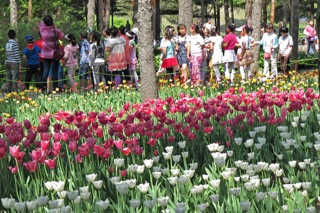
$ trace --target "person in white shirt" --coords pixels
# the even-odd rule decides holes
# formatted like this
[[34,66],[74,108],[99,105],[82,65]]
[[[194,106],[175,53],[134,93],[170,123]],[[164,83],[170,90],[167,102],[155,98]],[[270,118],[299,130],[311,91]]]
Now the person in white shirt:
[[[210,40],[211,40],[213,46],[212,61],[213,69],[215,73],[217,83],[219,83],[221,79],[220,69],[219,71],[219,69],[222,62],[223,53],[222,48],[222,43],[223,39],[222,38],[219,34],[215,33],[219,30],[217,28],[213,28],[215,29],[212,29],[212,32]],[[210,76],[210,82],[214,81],[213,80],[213,73],[211,73]]]
[[292,51],[293,41],[292,37],[288,34],[288,29],[286,26],[282,26],[284,27],[280,28],[281,37],[279,37],[279,46],[278,59],[280,62],[280,68],[282,72],[286,75],[288,75],[287,66],[288,63],[290,63],[290,55]]

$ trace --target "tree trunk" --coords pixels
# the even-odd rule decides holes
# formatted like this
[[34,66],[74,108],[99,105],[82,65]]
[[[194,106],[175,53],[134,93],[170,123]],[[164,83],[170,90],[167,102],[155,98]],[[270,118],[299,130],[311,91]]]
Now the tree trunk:
[[250,26],[252,26],[252,8],[253,0],[246,0],[245,11],[245,16],[247,21],[247,25]]
[[286,25],[288,21],[288,5],[286,0],[284,0],[283,3],[283,26],[287,26]]
[[138,0],[133,0],[133,14],[132,21],[133,25],[132,23],[132,28],[137,28],[138,26],[138,3],[139,5]]
[[103,0],[98,0],[97,11],[97,23],[99,32],[102,32],[104,27],[103,24],[103,8],[104,10],[103,4]]
[[32,19],[32,0],[28,0],[28,21],[29,23]]
[[[299,0],[292,0],[291,18],[292,34],[291,34],[293,41],[294,44],[298,44],[299,36],[299,24],[293,24],[295,23],[299,23]],[[292,50],[292,60],[294,61],[298,59],[298,45],[293,45]],[[295,64],[292,64],[291,69],[296,69]]]
[[154,56],[154,52],[153,45],[153,38],[153,32],[152,27],[153,15],[151,1],[153,0],[139,0],[139,5],[138,9],[139,13],[139,22],[138,26],[139,32],[139,55],[140,65],[141,85],[141,89],[142,101],[149,99],[154,99],[158,98],[158,85],[155,68]]
[[94,24],[95,12],[95,0],[88,0],[87,9],[87,27],[90,33],[93,29]]
[[[252,26],[254,30],[253,29],[252,35],[255,41],[260,41],[261,37],[261,31],[260,33],[261,25],[261,8],[262,4],[261,0],[253,0],[252,11]],[[251,66],[251,70],[255,72],[257,72],[259,69],[259,61],[260,51],[260,47],[259,45],[254,48],[253,47],[254,62]]]
[[229,6],[228,1],[230,0],[224,0],[224,6],[225,20],[225,30],[226,30],[229,23],[230,23],[229,12]]
[[220,10],[220,1],[218,0],[216,0],[217,15],[217,26],[220,32],[221,30],[221,25],[220,18],[221,17],[220,13],[221,15]]
[[234,5],[233,0],[229,1],[231,2],[230,7],[231,5],[231,20],[233,24],[235,20],[234,19]]
[[212,0],[213,9],[214,17],[214,25],[217,26],[217,13],[215,0]]
[[17,28],[18,17],[17,8],[17,4],[16,0],[10,0],[10,22],[11,26],[15,29]]
[[105,4],[104,2],[104,12],[105,10],[104,14],[103,21],[104,28],[108,28],[109,27],[110,11],[110,4],[111,0],[104,0]]
[[205,23],[204,17],[205,13],[205,7],[204,0],[200,0],[201,6],[201,19],[202,23]]
[[158,41],[160,40],[161,32],[161,15],[160,4],[160,0],[156,0],[156,5],[155,9],[156,13],[155,24],[155,40]]
[[190,34],[190,26],[192,25],[193,21],[193,1],[191,0],[179,0],[179,23],[182,23],[186,25],[187,27],[187,33]]
[[262,6],[263,10],[263,26],[266,26],[268,22],[267,7],[267,1],[269,0],[261,0],[263,1],[262,5],[263,4]]
[[276,5],[275,0],[272,0],[271,2],[271,6],[270,19],[270,23],[273,24],[274,24],[275,16],[275,3]]
[[[313,21],[314,19],[314,1],[312,1],[314,0],[310,1],[310,17]],[[318,8],[320,6],[318,3]]]

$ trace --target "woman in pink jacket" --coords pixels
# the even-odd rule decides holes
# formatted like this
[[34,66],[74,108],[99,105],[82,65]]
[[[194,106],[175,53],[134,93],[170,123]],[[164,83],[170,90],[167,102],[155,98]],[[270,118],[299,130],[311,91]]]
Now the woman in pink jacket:
[[63,39],[64,35],[64,33],[54,26],[53,19],[50,15],[46,15],[43,20],[40,24],[40,28],[39,31],[41,35],[43,47],[41,53],[40,57],[44,59],[43,64],[43,74],[42,78],[43,82],[47,81],[47,92],[50,93],[50,79],[51,77],[49,72],[51,67],[52,71],[53,89],[58,88],[58,71],[59,61],[55,60],[54,57],[55,43],[56,45],[59,43],[59,39]]

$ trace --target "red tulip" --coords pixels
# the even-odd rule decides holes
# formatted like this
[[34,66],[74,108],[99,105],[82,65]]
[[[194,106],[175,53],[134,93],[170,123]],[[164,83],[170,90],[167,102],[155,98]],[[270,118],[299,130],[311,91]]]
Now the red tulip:
[[115,145],[117,149],[122,149],[123,145],[123,141],[121,140],[116,140],[118,141],[114,141],[114,145]]
[[78,163],[82,163],[83,159],[81,155],[79,154],[77,154],[75,158]]
[[82,156],[88,156],[90,154],[90,150],[88,145],[89,144],[86,143],[82,144],[82,145],[78,147],[78,149],[80,156],[84,157]]
[[73,152],[76,151],[77,147],[77,142],[75,141],[69,141],[68,148],[69,146],[69,150]]
[[152,147],[154,147],[155,146],[157,141],[155,139],[151,138],[150,137],[147,143],[148,144]]
[[50,159],[46,160],[45,161],[46,166],[50,169],[54,169],[56,167],[56,163],[57,159],[55,157],[54,159]]
[[41,140],[41,148],[44,150],[48,150],[50,145],[50,141],[45,140]]
[[4,158],[6,155],[6,149],[3,145],[3,147],[0,147],[0,158]]
[[93,153],[100,157],[103,157],[105,152],[105,148],[101,146],[97,145],[94,145],[93,150],[94,150]]
[[103,136],[103,129],[100,127],[97,128],[95,133],[98,138],[102,138]]
[[36,172],[37,170],[37,164],[39,164],[35,161],[31,161],[27,162],[23,164],[26,169],[30,172]]
[[9,124],[12,124],[14,121],[14,117],[10,117],[12,118],[6,118],[6,122]]
[[114,171],[113,167],[109,167],[108,171],[109,169],[109,173],[113,173]]
[[154,150],[154,156],[158,156],[159,155],[159,151],[157,150],[158,149]]
[[10,170],[12,174],[13,172],[13,174],[18,172],[19,168],[18,166],[12,167],[13,166],[9,166],[9,170]]
[[32,126],[29,120],[25,119],[24,121],[24,125],[26,129],[31,129]]
[[68,133],[69,132],[63,132],[61,137],[62,141],[67,142],[68,140],[68,136],[69,138]]
[[124,155],[127,156],[130,154],[131,150],[130,148],[126,147],[121,150]]
[[127,173],[127,171],[126,170],[122,170],[121,169],[120,174],[122,177],[126,177]]

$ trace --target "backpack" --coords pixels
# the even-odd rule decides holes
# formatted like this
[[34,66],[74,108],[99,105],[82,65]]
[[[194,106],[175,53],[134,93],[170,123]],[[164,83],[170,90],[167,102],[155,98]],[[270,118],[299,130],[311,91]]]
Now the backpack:
[[93,48],[93,50],[95,54],[94,62],[95,64],[100,63],[105,63],[105,48],[103,43],[101,42],[99,45],[99,46],[94,45]]

